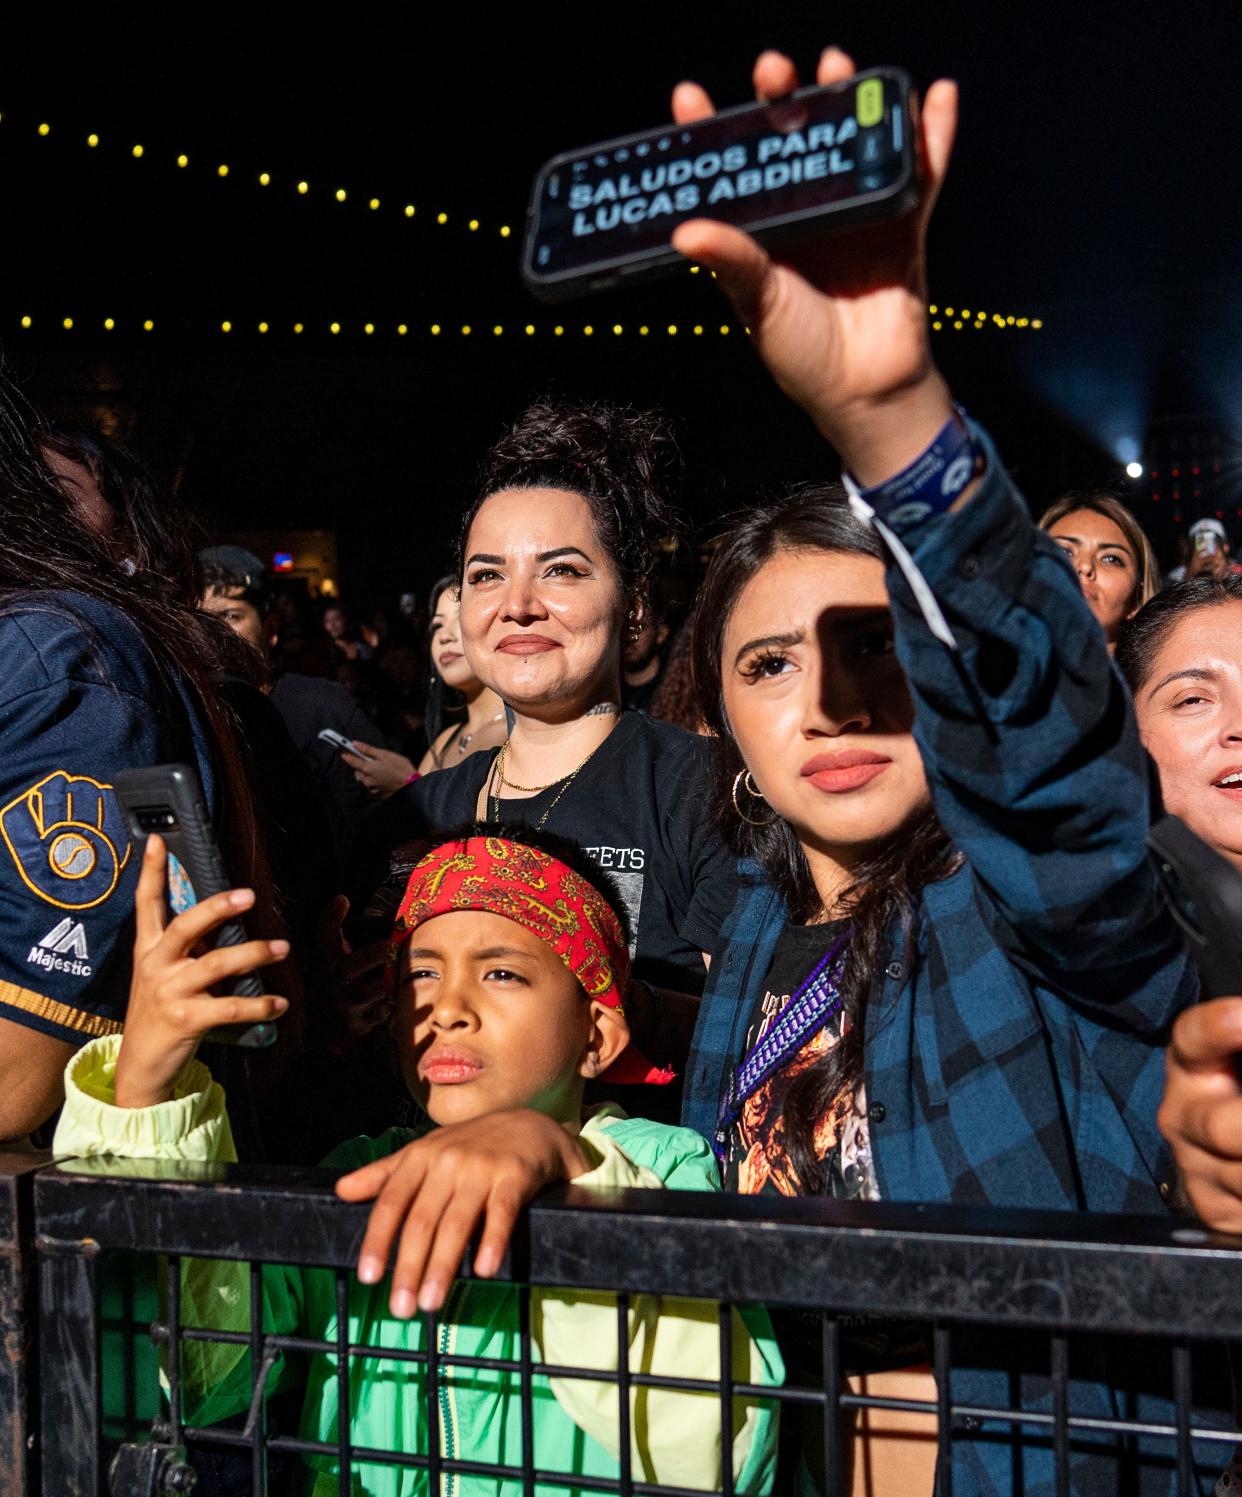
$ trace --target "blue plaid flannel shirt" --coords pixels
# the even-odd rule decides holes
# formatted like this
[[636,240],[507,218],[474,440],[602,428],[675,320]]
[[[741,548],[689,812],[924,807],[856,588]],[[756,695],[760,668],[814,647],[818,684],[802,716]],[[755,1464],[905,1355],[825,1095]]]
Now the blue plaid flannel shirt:
[[[1172,1021],[1198,995],[1198,982],[1145,857],[1145,837],[1159,784],[1142,747],[1126,690],[1059,547],[1037,530],[985,436],[989,460],[980,488],[964,509],[898,529],[956,634],[956,656],[933,638],[899,569],[887,567],[898,651],[916,706],[915,731],[938,815],[966,860],[960,871],[923,891],[910,932],[893,929],[891,950],[877,972],[866,1019],[864,1062],[874,1168],[884,1200],[1160,1213],[1173,1169],[1155,1122],[1163,1081],[1163,1050]],[[683,1122],[711,1138],[724,1084],[742,1056],[745,1035],[788,912],[754,865],[743,865],[744,883],[715,948],[687,1070]],[[1051,1455],[999,1440],[954,1446],[954,1491],[1052,1490]],[[954,1371],[954,1399],[1007,1401],[1004,1373]],[[1099,1382],[1075,1385],[1075,1412],[1118,1412],[1116,1391],[1103,1371]],[[1120,1470],[1084,1459],[1074,1490],[1132,1490]],[[1150,1469],[1132,1489],[1149,1491]]]

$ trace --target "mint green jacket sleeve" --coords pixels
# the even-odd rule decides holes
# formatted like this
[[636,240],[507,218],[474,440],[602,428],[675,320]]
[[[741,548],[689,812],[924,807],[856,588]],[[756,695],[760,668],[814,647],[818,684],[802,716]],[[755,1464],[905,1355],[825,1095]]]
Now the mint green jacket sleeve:
[[[630,1390],[631,1460],[635,1480],[712,1491],[720,1491],[722,1466],[720,1406],[716,1391],[688,1392],[641,1387]],[[629,1188],[718,1191],[718,1172],[711,1151],[696,1132],[625,1118],[605,1108],[587,1123],[579,1138],[595,1167],[573,1184],[600,1191]],[[715,1380],[720,1376],[720,1307],[713,1301],[636,1294],[629,1303],[627,1365],[633,1372]],[[616,1297],[606,1293],[540,1291],[532,1297],[532,1327],[545,1363],[613,1372],[620,1366]],[[770,1400],[736,1397],[733,1401],[733,1472],[737,1492],[762,1493],[771,1490],[776,1464],[777,1409]],[[619,1403],[615,1384],[567,1377],[550,1379],[553,1395],[578,1426],[620,1459]],[[784,1368],[767,1315],[763,1310],[732,1311],[732,1378],[737,1383],[777,1387],[784,1379]]]
[[[115,1106],[115,1068],[122,1037],[114,1034],[90,1042],[73,1056],[65,1071],[65,1102],[52,1147],[60,1158],[112,1157],[137,1159],[236,1162],[236,1156],[223,1091],[200,1061],[190,1060],[177,1079],[172,1100],[146,1108],[122,1108]],[[193,1341],[183,1343],[181,1355],[183,1418],[192,1425],[212,1424],[250,1407],[251,1389],[248,1349],[242,1345]],[[188,1259],[181,1266],[181,1310],[183,1326],[231,1332],[250,1330],[249,1275],[247,1265],[220,1260]],[[301,1270],[267,1265],[263,1270],[264,1328],[271,1333],[291,1333],[299,1327],[304,1296]],[[282,1357],[274,1366],[266,1386],[269,1394],[290,1380],[290,1369]]]

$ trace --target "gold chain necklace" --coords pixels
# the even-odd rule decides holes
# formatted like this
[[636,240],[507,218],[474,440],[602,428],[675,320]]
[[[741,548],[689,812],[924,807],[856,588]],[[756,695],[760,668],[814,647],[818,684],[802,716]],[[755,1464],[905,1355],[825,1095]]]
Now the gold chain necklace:
[[500,784],[526,794],[537,794],[547,790],[559,782],[555,780],[547,784],[533,787],[521,785],[507,778],[504,772],[508,743],[507,739],[498,753],[496,764],[496,775],[499,779]]
[[[486,819],[500,824],[500,794],[495,788],[498,775],[501,784],[518,790],[524,789],[503,777],[503,762],[508,743],[506,739],[494,763],[487,799],[490,813]],[[607,739],[603,739],[561,782],[559,791],[544,811],[535,826],[536,831],[541,830],[552,812],[581,770],[587,765]],[[533,789],[528,793],[537,793],[550,788],[559,782],[555,781],[546,786]]]

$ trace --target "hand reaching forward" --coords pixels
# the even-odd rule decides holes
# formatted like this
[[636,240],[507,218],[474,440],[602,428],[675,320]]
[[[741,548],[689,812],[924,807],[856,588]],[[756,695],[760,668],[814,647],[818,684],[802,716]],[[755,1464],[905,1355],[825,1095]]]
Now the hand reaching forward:
[[[771,255],[741,229],[703,218],[682,224],[673,235],[674,248],[714,271],[779,387],[806,411],[864,486],[887,479],[917,457],[949,418],[952,401],[932,358],[927,333],[925,243],[927,223],[949,163],[957,120],[957,85],[943,80],[929,87],[922,106],[921,196],[918,206],[904,217],[871,224]],[[752,76],[760,100],[781,98],[799,85],[793,62],[771,50],[759,56]],[[713,102],[699,85],[682,82],[673,93],[673,119],[682,125],[713,114]],[[821,85],[844,81],[855,73],[853,60],[835,46],[821,54],[816,78]]]
[[358,1276],[363,1283],[377,1283],[397,1245],[389,1309],[403,1319],[418,1310],[440,1310],[457,1275],[471,1237],[483,1222],[473,1269],[482,1278],[492,1277],[500,1266],[519,1211],[544,1187],[585,1174],[590,1166],[578,1142],[563,1126],[532,1110],[512,1108],[436,1129],[397,1152],[340,1178],[336,1194],[348,1201],[375,1200],[359,1257]]
[[1242,1049],[1242,998],[1227,998],[1202,1003],[1185,1011],[1176,1021],[1166,1056],[1166,1087],[1158,1115],[1159,1128],[1172,1147],[1184,1194],[1207,1225],[1219,1231],[1242,1233],[1242,1086],[1237,1063]]
[[253,940],[196,954],[209,933],[238,917],[255,902],[252,890],[232,890],[207,898],[168,922],[164,898],[166,853],[162,839],[154,835],[147,840],[135,896],[136,927],[132,977],[123,1037],[115,1068],[115,1105],[126,1108],[146,1107],[170,1100],[177,1077],[205,1034],[220,1024],[269,1022],[287,1010],[287,1000],[274,994],[257,997],[213,996],[213,987],[284,959],[290,949],[287,940]]

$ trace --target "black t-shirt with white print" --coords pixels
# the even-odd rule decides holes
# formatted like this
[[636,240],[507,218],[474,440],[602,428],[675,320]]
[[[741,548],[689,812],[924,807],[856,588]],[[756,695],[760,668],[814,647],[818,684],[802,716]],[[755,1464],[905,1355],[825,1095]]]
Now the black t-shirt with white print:
[[[550,833],[573,842],[610,875],[626,907],[636,976],[652,984],[684,992],[700,993],[706,976],[701,953],[711,950],[736,897],[737,875],[733,856],[710,829],[707,772],[709,745],[698,736],[634,711],[621,714],[615,728],[567,786],[563,781],[532,797],[488,800],[487,816],[503,825],[540,826]],[[416,836],[451,832],[476,818],[479,792],[490,776],[497,752],[482,751],[455,766],[424,776],[393,796],[381,809],[389,847]]]

